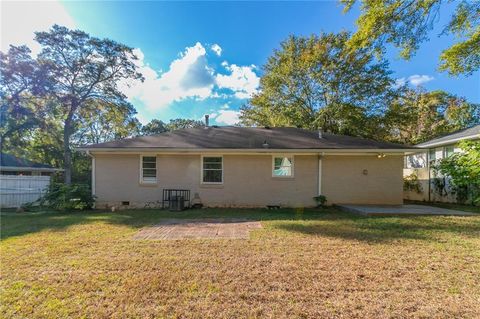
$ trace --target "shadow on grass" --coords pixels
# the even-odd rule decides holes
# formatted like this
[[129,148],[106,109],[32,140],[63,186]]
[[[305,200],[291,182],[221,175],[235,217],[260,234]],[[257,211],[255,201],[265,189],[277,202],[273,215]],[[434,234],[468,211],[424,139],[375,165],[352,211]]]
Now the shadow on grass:
[[434,242],[439,242],[439,235],[445,234],[454,235],[459,235],[476,238],[480,235],[480,220],[476,218],[429,216],[430,217],[416,216],[409,216],[407,217],[377,217],[351,218],[334,221],[332,220],[320,220],[302,223],[284,222],[275,223],[273,228],[285,231],[314,236],[322,236],[375,243],[390,242],[398,240],[411,239],[422,240]]
[[263,209],[208,209],[188,210],[180,212],[172,212],[164,210],[129,210],[112,213],[104,211],[70,212],[6,213],[2,213],[0,218],[1,228],[0,236],[2,240],[15,236],[20,236],[45,230],[62,231],[71,226],[101,222],[116,225],[121,225],[136,229],[157,224],[163,219],[191,219],[198,218],[247,219],[265,221],[274,221],[273,227],[280,230],[308,235],[335,237],[350,240],[358,240],[375,242],[388,241],[399,239],[416,239],[433,240],[430,232],[447,232],[478,236],[480,229],[480,219],[468,220],[440,217],[364,217],[340,211],[334,208],[308,209],[302,212],[292,209],[267,210]]

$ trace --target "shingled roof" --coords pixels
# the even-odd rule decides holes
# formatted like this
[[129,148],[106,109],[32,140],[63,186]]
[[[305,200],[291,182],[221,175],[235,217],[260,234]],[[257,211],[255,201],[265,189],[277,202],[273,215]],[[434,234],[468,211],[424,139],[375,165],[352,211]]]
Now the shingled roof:
[[480,124],[468,128],[457,131],[453,133],[436,138],[423,143],[418,144],[415,146],[422,147],[439,146],[451,144],[457,142],[461,140],[474,139],[480,139]]
[[29,168],[35,168],[37,169],[42,168],[49,169],[53,169],[53,167],[47,164],[39,163],[31,161],[27,159],[14,156],[9,154],[1,153],[0,156],[0,166],[3,167]]
[[129,149],[239,149],[312,149],[411,149],[411,146],[376,141],[362,138],[324,133],[320,139],[318,131],[312,131],[289,127],[277,127],[273,128],[263,127],[250,127],[216,126],[214,127],[204,127],[178,130],[151,136],[144,136],[84,146],[79,149],[87,150],[110,149],[114,150]]

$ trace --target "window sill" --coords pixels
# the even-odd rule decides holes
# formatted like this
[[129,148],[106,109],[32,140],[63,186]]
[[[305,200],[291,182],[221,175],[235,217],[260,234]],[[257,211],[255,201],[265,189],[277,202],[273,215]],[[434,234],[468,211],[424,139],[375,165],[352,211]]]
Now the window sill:
[[200,188],[207,188],[220,189],[224,188],[224,184],[222,183],[200,183]]
[[157,187],[158,185],[158,183],[156,182],[146,182],[140,181],[139,184],[139,186],[146,187]]
[[296,178],[293,176],[283,177],[279,176],[272,176],[271,179],[274,180],[280,180],[278,181],[284,180],[286,181],[293,180]]

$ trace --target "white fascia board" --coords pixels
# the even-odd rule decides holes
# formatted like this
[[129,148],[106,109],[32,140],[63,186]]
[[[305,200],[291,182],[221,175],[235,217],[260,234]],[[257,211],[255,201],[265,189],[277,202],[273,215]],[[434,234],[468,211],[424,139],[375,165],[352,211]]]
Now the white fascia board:
[[26,167],[20,167],[4,166],[0,166],[0,171],[37,171],[50,172],[63,171],[63,169],[51,168],[44,168]]
[[172,154],[230,154],[234,155],[255,154],[262,154],[266,155],[270,154],[287,153],[292,154],[315,155],[321,154],[324,155],[369,155],[381,153],[384,154],[394,154],[403,155],[410,152],[414,152],[415,148],[409,149],[194,149],[166,148],[93,148],[89,149],[78,149],[81,150],[87,151],[91,154]]
[[470,136],[464,137],[456,138],[444,141],[437,142],[433,142],[431,143],[427,142],[420,144],[417,145],[417,147],[422,148],[428,148],[448,145],[465,140],[471,140],[480,139],[480,134],[475,134]]

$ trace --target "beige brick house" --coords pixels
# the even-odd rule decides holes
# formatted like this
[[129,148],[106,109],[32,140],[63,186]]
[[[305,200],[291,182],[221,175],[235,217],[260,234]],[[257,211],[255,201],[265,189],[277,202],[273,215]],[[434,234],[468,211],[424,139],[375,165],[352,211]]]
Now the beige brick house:
[[243,127],[218,127],[214,126],[173,131],[153,136],[146,136],[92,145],[81,148],[92,157],[92,189],[97,198],[97,207],[114,206],[143,207],[162,202],[165,189],[188,190],[196,201],[206,206],[237,207],[261,207],[269,205],[293,207],[307,207],[315,205],[314,196],[321,194],[327,197],[327,204],[403,204],[403,182],[402,177],[403,157],[409,147],[359,138],[315,132],[296,128]]

